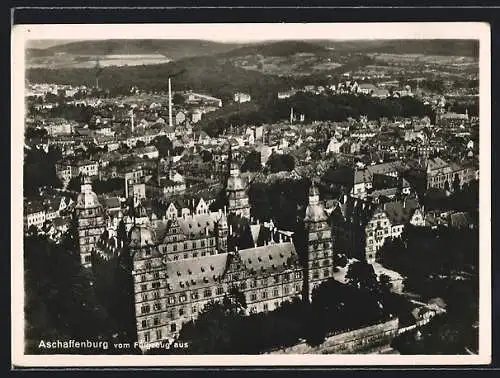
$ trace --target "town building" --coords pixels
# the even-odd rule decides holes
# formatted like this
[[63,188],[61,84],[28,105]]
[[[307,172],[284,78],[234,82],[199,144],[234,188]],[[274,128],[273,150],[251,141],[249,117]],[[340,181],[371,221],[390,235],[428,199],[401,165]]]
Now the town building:
[[372,265],[376,260],[378,251],[387,239],[400,237],[406,226],[410,224],[414,226],[425,226],[424,210],[419,204],[417,200],[408,196],[404,199],[382,203],[376,203],[372,201],[367,201],[345,195],[342,201],[336,201],[329,218],[336,249],[350,257],[366,261]]
[[448,191],[453,191],[457,184],[459,189],[465,184],[475,179],[474,169],[470,167],[464,167],[454,162],[447,162],[437,156],[436,158],[428,159],[426,168],[427,184],[427,189],[434,188],[442,189]]
[[243,103],[251,101],[251,97],[249,94],[240,92],[238,92],[234,94],[233,99],[234,97],[234,102],[239,103]]
[[39,228],[43,225],[46,219],[46,213],[44,208],[41,202],[37,201],[30,201],[24,203],[24,227],[26,231],[32,225]]

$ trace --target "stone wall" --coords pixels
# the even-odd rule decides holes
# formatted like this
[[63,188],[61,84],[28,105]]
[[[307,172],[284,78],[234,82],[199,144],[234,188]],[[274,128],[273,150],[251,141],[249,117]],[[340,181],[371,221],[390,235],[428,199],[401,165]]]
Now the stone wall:
[[266,354],[345,354],[368,353],[388,345],[397,334],[399,326],[399,319],[395,318],[388,321],[370,326],[354,330],[331,335],[326,337],[325,341],[321,345],[313,347],[308,345],[305,341],[290,347],[273,350]]

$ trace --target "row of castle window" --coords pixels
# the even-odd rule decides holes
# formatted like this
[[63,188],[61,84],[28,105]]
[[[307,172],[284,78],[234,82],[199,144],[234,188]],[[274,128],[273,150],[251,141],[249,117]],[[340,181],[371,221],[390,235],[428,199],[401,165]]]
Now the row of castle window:
[[[320,266],[320,265],[319,261],[315,260],[316,261],[313,261],[311,265],[313,269],[314,268],[319,268]],[[323,266],[328,266],[330,265],[330,261],[329,259],[325,259],[324,261],[323,259]]]
[[[258,300],[257,293],[251,293],[248,298],[250,302]],[[268,298],[268,291],[263,291],[260,295],[260,299],[264,300]],[[178,310],[179,317],[186,315],[186,309],[181,307]],[[287,295],[291,293],[290,287],[286,285],[283,289],[283,294]],[[146,305],[141,308],[141,313],[149,313],[149,305]],[[168,317],[172,320],[176,317],[173,309],[168,312]],[[272,297],[279,297],[279,291],[276,287],[272,292]],[[297,284],[293,287],[296,293],[301,291],[301,284]],[[142,328],[146,328],[150,325],[147,320],[142,320]],[[198,306],[194,305],[192,308],[192,314],[196,314],[198,310]],[[159,318],[154,318],[153,322],[155,326],[159,325]],[[172,304],[175,302],[175,298],[171,299],[168,303]],[[181,302],[185,302],[187,299],[185,295],[184,298]],[[221,291],[216,294],[220,295],[224,292]],[[144,312],[142,312],[142,308],[144,308]],[[159,307],[155,308],[159,310]]]
[[[207,288],[203,290],[203,297],[208,298],[212,296],[213,293],[211,288]],[[187,301],[187,294],[184,293],[180,294],[178,299],[179,303],[183,303]],[[176,296],[169,296],[167,300],[167,304],[176,304]],[[199,299],[199,295],[198,291],[191,291],[191,299],[195,300]],[[217,287],[215,291],[215,295],[220,295],[224,294],[224,289],[221,287]],[[257,280],[252,280],[250,283],[250,288],[257,288]],[[153,294],[153,299],[160,299],[160,292],[156,290]],[[162,285],[158,282],[152,282],[153,289],[157,289]],[[261,286],[267,286],[268,283],[268,279],[261,279]],[[299,270],[299,272],[295,272],[295,278],[299,280],[302,276],[302,274]],[[141,295],[142,301],[147,301],[148,297],[147,293],[144,293]],[[283,277],[283,281],[287,281],[291,278],[289,274],[284,274]],[[144,284],[140,286],[142,291],[146,291],[148,285]],[[274,282],[277,283],[279,282],[279,276],[275,275],[274,278]],[[286,285],[284,288],[284,293],[288,295],[288,288]],[[240,285],[240,288],[244,290],[247,288],[246,283],[244,285]],[[274,288],[274,292],[277,292],[278,288]],[[279,294],[275,294],[276,297]]]
[[[190,249],[188,243],[186,242],[183,243],[183,249],[185,250],[189,250],[198,248],[197,242],[193,241]],[[179,248],[178,249],[178,244],[172,244],[172,250],[173,252],[177,252]],[[210,238],[208,244],[209,246],[213,247],[215,243],[213,238]],[[205,240],[201,240],[200,243],[200,248],[202,248],[206,247],[206,243]],[[164,245],[160,247],[163,251],[167,250],[168,245]],[[150,254],[147,250],[144,255],[149,256]],[[223,243],[224,245],[224,240]]]
[[[312,279],[319,279],[320,277],[320,272],[319,270],[315,270],[313,271],[312,272]],[[323,278],[327,278],[330,277],[330,270],[328,269],[324,269],[323,274]]]
[[[145,342],[150,342],[151,340],[149,331],[147,331],[143,333],[143,337]],[[156,340],[161,340],[162,338],[162,330],[160,329],[155,330]],[[171,323],[173,324],[170,324],[170,332],[172,333],[176,332],[177,328],[175,323]]]
[[[327,248],[331,247],[331,241],[327,240],[329,241],[314,240],[316,241],[311,241],[309,244],[309,249],[317,249],[321,246],[326,249]],[[330,239],[330,236],[329,236],[325,239]]]

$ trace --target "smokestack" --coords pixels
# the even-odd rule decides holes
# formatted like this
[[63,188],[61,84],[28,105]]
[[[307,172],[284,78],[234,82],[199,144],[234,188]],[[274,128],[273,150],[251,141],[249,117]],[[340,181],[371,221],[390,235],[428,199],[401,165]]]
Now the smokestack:
[[290,111],[290,124],[294,123],[293,122],[293,106]]
[[171,127],[173,126],[172,117],[172,102],[171,83],[171,79],[169,76],[168,81],[168,92],[169,110],[169,126]]
[[133,110],[132,108],[130,112],[131,124],[131,133],[135,132],[134,131],[134,117]]
[[128,180],[126,176],[125,177],[125,197],[128,198]]

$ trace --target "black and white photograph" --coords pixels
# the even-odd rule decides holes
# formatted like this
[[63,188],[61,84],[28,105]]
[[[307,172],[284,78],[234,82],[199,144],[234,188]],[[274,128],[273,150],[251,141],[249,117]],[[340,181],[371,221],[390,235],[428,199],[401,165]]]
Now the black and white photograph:
[[13,361],[22,366],[312,365],[455,364],[489,363],[491,358],[490,131],[490,37],[487,23],[408,23],[64,25],[20,25],[13,27],[12,170],[12,299]]

